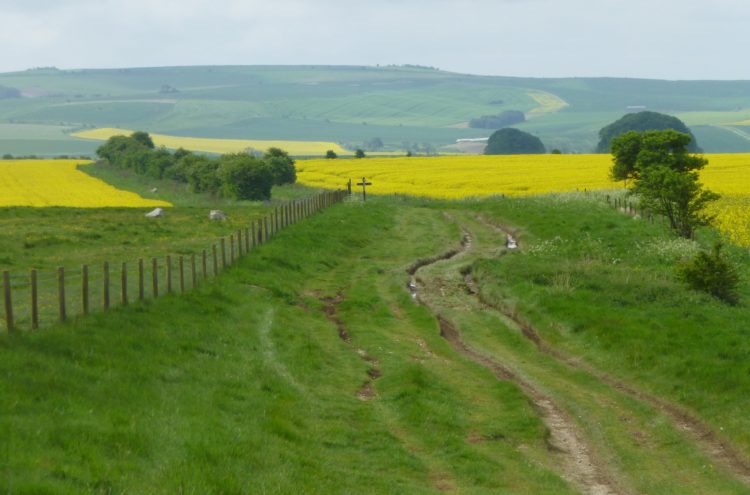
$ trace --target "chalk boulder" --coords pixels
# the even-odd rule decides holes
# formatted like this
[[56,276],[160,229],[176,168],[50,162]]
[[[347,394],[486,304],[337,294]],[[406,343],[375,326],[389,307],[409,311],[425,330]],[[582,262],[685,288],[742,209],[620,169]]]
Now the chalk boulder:
[[226,220],[227,216],[223,211],[219,210],[211,210],[209,214],[209,219],[212,220]]
[[151,218],[159,218],[164,216],[164,209],[162,208],[155,208],[155,209],[145,215],[146,217]]

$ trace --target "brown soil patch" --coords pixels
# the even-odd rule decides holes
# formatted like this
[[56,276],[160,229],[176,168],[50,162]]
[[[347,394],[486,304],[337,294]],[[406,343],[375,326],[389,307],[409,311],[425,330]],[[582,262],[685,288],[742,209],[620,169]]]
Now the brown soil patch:
[[339,293],[334,297],[327,297],[319,299],[324,303],[323,310],[328,320],[336,326],[338,332],[339,338],[349,346],[360,358],[372,366],[367,370],[368,378],[360,388],[356,395],[360,400],[366,401],[375,398],[377,394],[372,383],[383,375],[378,367],[378,362],[363,349],[353,347],[351,338],[347,328],[343,321],[338,316],[338,306],[343,300],[343,296]]

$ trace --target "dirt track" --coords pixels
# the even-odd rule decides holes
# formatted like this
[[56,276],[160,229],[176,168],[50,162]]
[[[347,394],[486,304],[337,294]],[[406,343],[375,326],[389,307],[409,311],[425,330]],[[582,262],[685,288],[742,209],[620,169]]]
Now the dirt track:
[[[458,297],[455,290],[448,295],[444,287],[432,286],[420,272],[424,267],[437,272],[441,261],[455,260],[473,253],[473,234],[462,225],[464,232],[460,246],[448,249],[443,253],[416,261],[406,270],[411,276],[409,287],[415,299],[430,308],[437,318],[442,336],[461,354],[490,370],[500,379],[514,383],[526,394],[534,405],[550,432],[550,447],[560,455],[562,475],[584,494],[615,494],[632,492],[621,479],[628,478],[609,462],[602,460],[611,458],[612,452],[604,456],[597,453],[578,423],[547,393],[523,373],[519,374],[518,369],[508,366],[493,356],[476,350],[464,341],[458,328],[441,312],[441,308],[452,304],[448,299]],[[599,370],[554,348],[544,341],[534,327],[509,308],[490,303],[473,282],[470,271],[463,272],[463,297],[471,298],[487,311],[495,311],[514,324],[517,330],[534,344],[539,352],[571,369],[578,370],[592,376],[613,393],[647,404],[670,421],[672,425],[715,465],[719,466],[737,480],[750,484],[750,463],[700,421],[679,407],[618,380]],[[499,236],[510,234],[516,237],[518,232],[477,216],[476,221]],[[456,220],[446,215],[451,222]]]

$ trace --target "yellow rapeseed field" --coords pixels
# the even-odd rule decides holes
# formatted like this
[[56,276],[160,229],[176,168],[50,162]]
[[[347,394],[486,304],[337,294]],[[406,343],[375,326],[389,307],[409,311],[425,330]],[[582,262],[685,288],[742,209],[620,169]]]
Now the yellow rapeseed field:
[[[342,188],[349,178],[360,179],[365,176],[374,183],[369,190],[372,194],[400,194],[453,199],[498,195],[522,196],[560,192],[623,188],[623,183],[613,183],[608,176],[611,165],[611,155],[542,155],[373,158],[361,160],[313,160],[299,161],[297,165],[299,182],[315,187]],[[706,187],[724,196],[712,208],[717,215],[717,225],[732,241],[750,247],[750,154],[708,154],[709,163],[701,175]]]
[[0,160],[0,207],[17,206],[29,206],[40,207],[57,206],[91,208],[96,207],[141,207],[172,206],[168,202],[145,199],[134,193],[118,189],[77,169],[77,165],[88,162],[77,160]]
[[532,110],[528,113],[532,115],[538,114],[551,113],[559,111],[570,105],[566,101],[556,95],[542,91],[531,91],[526,93],[540,105]]
[[372,192],[376,194],[402,194],[453,199],[503,194],[514,196],[581,190],[610,189],[621,187],[608,179],[609,155],[514,155],[510,156],[461,156],[374,158],[359,160],[335,160],[317,159],[297,162],[299,182],[312,186],[334,188],[343,186],[349,178],[356,179],[365,176],[374,182]]
[[[246,151],[249,148],[262,152],[272,147],[280,148],[295,156],[324,156],[327,150],[332,150],[339,155],[354,154],[344,149],[334,142],[310,141],[264,140],[220,139],[175,136],[149,133],[155,145],[173,149],[182,148],[189,150],[220,154]],[[115,135],[130,135],[133,131],[125,129],[107,128],[89,130],[73,133],[75,137],[104,141]]]

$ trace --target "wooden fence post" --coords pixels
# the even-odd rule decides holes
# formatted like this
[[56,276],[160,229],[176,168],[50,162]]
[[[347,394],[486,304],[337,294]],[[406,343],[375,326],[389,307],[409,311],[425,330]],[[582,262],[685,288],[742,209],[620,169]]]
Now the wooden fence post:
[[238,229],[236,235],[237,236],[238,258],[242,257],[244,245],[242,237],[242,229]]
[[202,274],[203,280],[206,280],[208,276],[207,263],[207,253],[205,249],[203,249],[202,252]]
[[121,268],[121,304],[124,306],[128,305],[128,280],[127,263],[122,261]]
[[233,266],[235,259],[235,241],[234,234],[230,234],[230,251],[229,264]]
[[227,264],[226,257],[226,244],[225,239],[223,236],[220,240],[221,251],[222,271],[226,269]]
[[14,331],[14,321],[12,304],[11,285],[10,273],[7,270],[3,272],[3,284],[4,302],[6,326],[7,333],[10,333]]
[[250,240],[251,244],[251,248],[253,249],[257,246],[256,235],[257,233],[255,225],[255,221],[252,221],[250,226],[251,236]]
[[38,295],[37,270],[33,268],[30,273],[31,291],[31,309],[32,325],[32,329],[38,329],[39,325],[38,300]]
[[167,254],[166,259],[166,267],[167,281],[166,279],[167,287],[167,292],[168,294],[172,293],[172,269],[171,256]]
[[158,288],[159,284],[158,277],[158,265],[157,258],[152,258],[152,296],[157,299],[159,290]]
[[217,247],[215,243],[213,246],[212,244],[213,264],[213,275],[215,278],[218,274],[218,264],[217,251]]
[[108,310],[110,306],[110,284],[109,263],[105,261],[103,264],[103,309]]
[[276,234],[280,229],[280,214],[278,206],[277,208],[274,208],[275,223],[274,226],[274,234]]
[[245,254],[249,253],[251,248],[250,241],[250,231],[249,227],[245,227]]
[[139,295],[139,300],[142,301],[145,299],[144,274],[144,263],[142,258],[139,258],[138,265],[138,273]]
[[264,229],[263,239],[263,243],[267,242],[269,238],[269,231],[268,218],[266,215],[263,219]]
[[58,267],[57,273],[58,283],[58,304],[60,321],[64,322],[67,318],[66,311],[65,288],[65,275],[63,267]]
[[184,268],[184,257],[181,255],[178,260],[179,264],[179,282],[180,292],[181,294],[185,292]]
[[196,258],[195,253],[191,254],[191,270],[192,284],[192,288],[195,289],[197,284],[196,269]]

